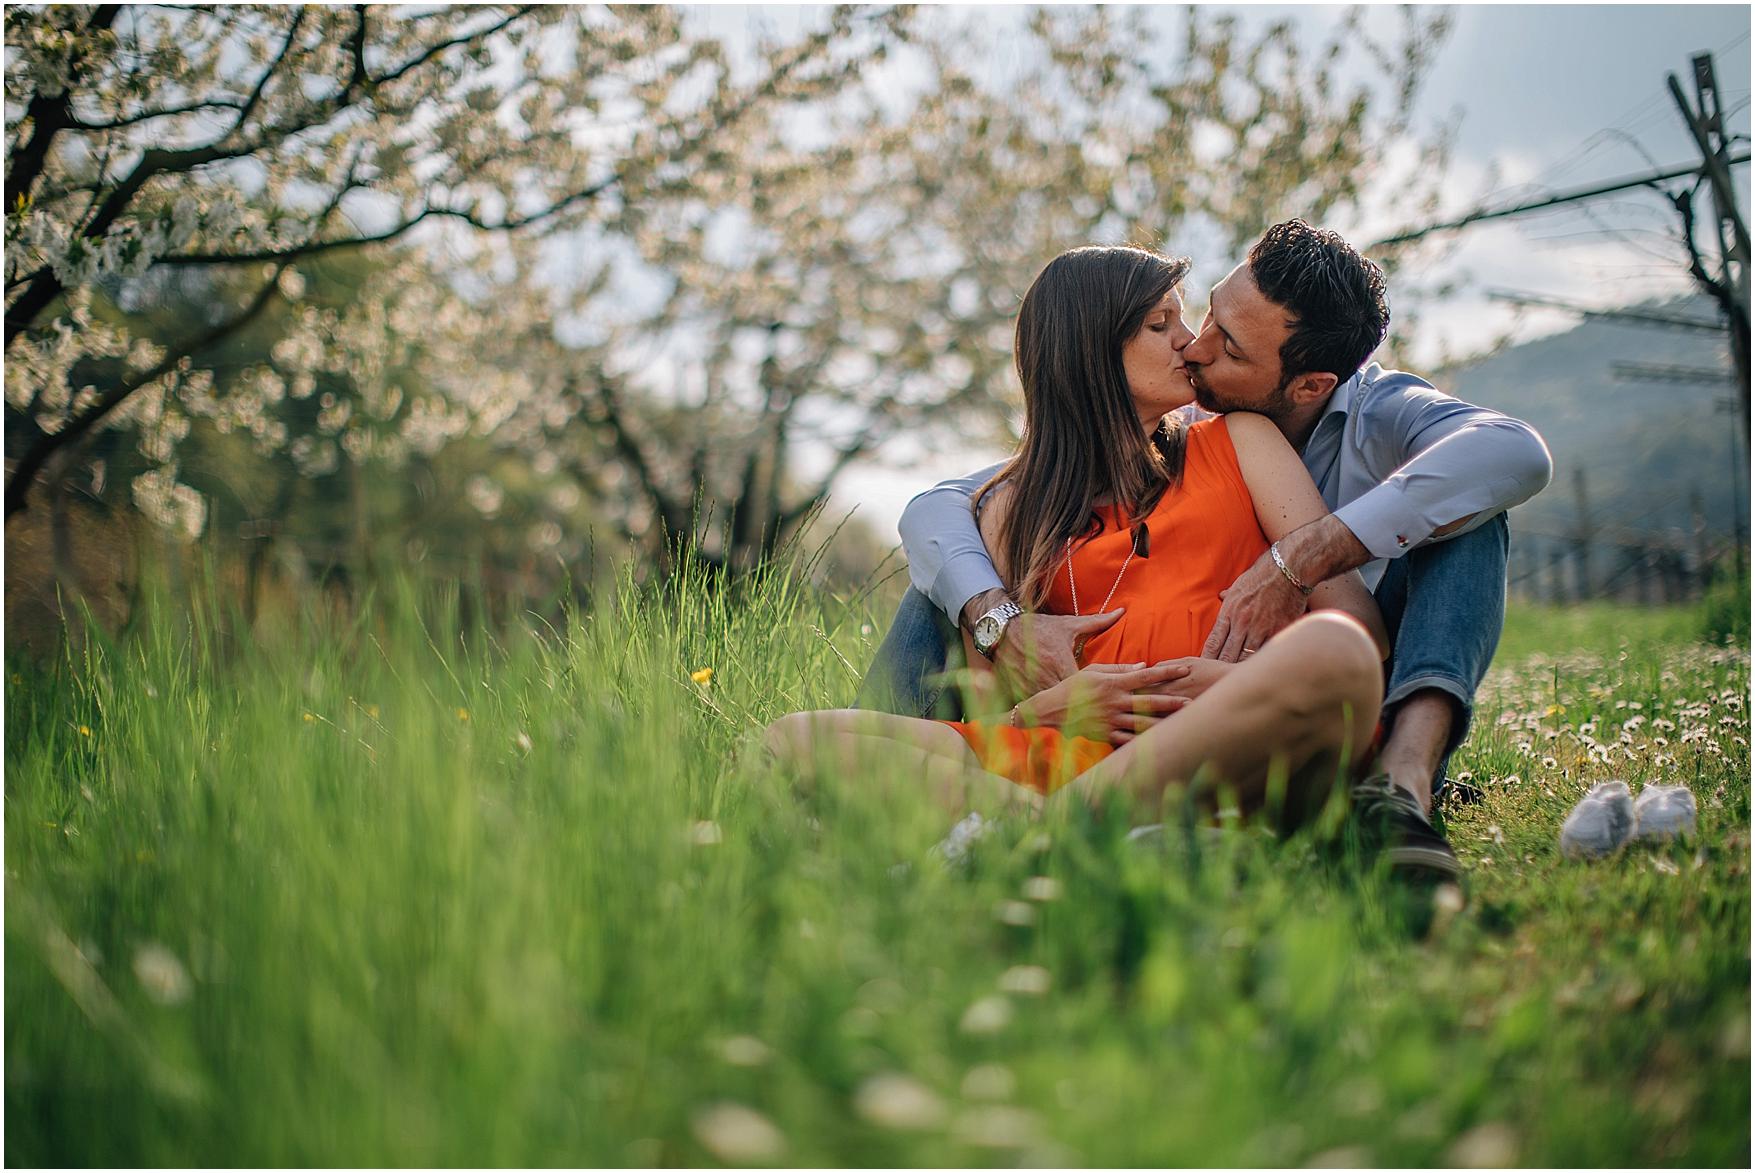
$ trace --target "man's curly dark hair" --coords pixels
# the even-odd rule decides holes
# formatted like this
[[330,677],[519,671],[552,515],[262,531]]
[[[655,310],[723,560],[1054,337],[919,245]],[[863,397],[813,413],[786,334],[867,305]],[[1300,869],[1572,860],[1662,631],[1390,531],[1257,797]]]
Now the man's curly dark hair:
[[1390,318],[1383,271],[1333,231],[1315,228],[1300,217],[1272,226],[1251,249],[1247,261],[1254,281],[1266,299],[1289,311],[1297,319],[1280,351],[1283,383],[1306,372],[1330,372],[1343,382],[1356,373],[1386,336]]

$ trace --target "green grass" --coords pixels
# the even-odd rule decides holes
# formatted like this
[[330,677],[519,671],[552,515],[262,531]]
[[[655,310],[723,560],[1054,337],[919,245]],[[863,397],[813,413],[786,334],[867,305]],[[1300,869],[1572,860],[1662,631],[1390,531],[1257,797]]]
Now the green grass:
[[[621,595],[566,627],[492,636],[459,619],[458,607],[399,586],[345,626],[316,618],[242,639],[235,615],[158,616],[140,635],[48,667],[11,664],[5,694],[5,1155],[12,1164],[686,1165],[739,1160],[797,1165],[1471,1163],[1746,1166],[1750,1156],[1748,654],[1696,644],[1693,612],[1516,612],[1459,769],[1487,795],[1452,815],[1448,831],[1471,868],[1469,902],[1416,935],[1396,890],[1346,855],[1239,826],[1129,845],[1125,822],[1080,816],[1004,824],[962,871],[929,855],[949,820],[853,776],[803,802],[765,768],[748,738],[782,711],[848,702],[886,616],[774,577],[732,594],[695,580]],[[1592,779],[1687,780],[1702,804],[1697,841],[1584,865],[1557,857],[1557,825]]]

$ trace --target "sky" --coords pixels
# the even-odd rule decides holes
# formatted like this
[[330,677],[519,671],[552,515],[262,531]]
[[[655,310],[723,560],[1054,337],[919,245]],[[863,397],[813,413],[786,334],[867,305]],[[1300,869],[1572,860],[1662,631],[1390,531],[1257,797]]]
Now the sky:
[[[1692,99],[1691,55],[1712,51],[1730,133],[1749,135],[1751,8],[1747,5],[1456,5],[1452,27],[1415,105],[1417,129],[1456,126],[1443,213],[1512,204],[1699,159],[1665,84],[1665,73],[1674,72]],[[1459,291],[1439,309],[1429,305],[1404,365],[1417,369],[1447,353],[1467,353],[1501,334],[1519,341],[1569,328],[1577,319],[1562,312],[1519,310],[1484,296],[1489,289],[1515,290],[1605,307],[1689,289],[1673,234],[1674,213],[1653,194],[1642,191],[1479,226],[1451,236],[1424,277],[1455,282]],[[910,465],[916,455],[899,446],[846,473],[831,503],[832,516],[852,510],[887,538],[909,497],[944,477],[969,472],[1006,455],[991,447],[959,447]],[[1224,5],[1247,23],[1290,18],[1317,40],[1346,10],[1334,6]],[[719,27],[785,29],[806,16],[795,10],[722,9],[707,15]],[[1335,225],[1361,244],[1410,225],[1368,221]],[[1215,281],[1236,259],[1196,254],[1195,283]],[[1399,26],[1399,14],[1385,6],[1368,13],[1368,29],[1388,33]],[[1747,216],[1747,165],[1734,169]],[[1162,17],[1174,27],[1180,10],[1165,8]],[[1007,19],[1005,9],[991,9],[982,19]]]

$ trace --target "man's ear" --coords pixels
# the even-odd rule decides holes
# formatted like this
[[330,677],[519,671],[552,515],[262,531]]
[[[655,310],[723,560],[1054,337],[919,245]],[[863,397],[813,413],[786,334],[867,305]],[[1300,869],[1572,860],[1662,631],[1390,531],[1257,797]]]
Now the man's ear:
[[1339,381],[1333,373],[1325,372],[1307,372],[1292,379],[1286,387],[1286,396],[1296,405],[1303,406],[1322,401],[1334,391]]

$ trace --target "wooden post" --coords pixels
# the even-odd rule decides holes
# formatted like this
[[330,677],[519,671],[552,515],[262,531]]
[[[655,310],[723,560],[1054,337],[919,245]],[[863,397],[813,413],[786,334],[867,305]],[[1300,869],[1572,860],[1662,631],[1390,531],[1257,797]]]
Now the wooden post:
[[1574,546],[1577,594],[1581,600],[1595,597],[1596,585],[1592,570],[1591,548],[1593,532],[1589,514],[1586,475],[1582,466],[1574,469],[1574,487],[1576,512]]
[[1690,486],[1689,501],[1692,535],[1695,559],[1695,572],[1693,585],[1698,592],[1704,592],[1710,580],[1711,571],[1707,547],[1704,499],[1698,484]]

